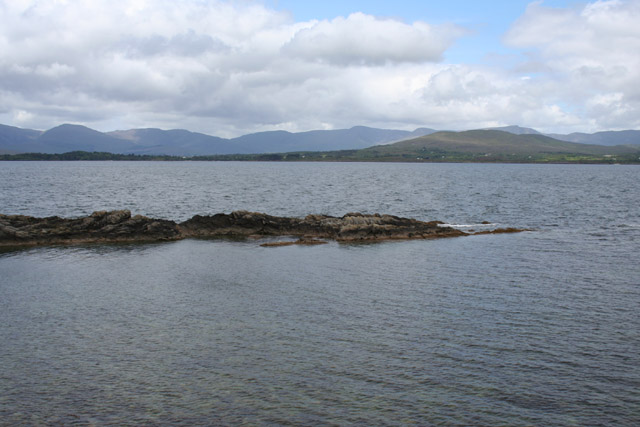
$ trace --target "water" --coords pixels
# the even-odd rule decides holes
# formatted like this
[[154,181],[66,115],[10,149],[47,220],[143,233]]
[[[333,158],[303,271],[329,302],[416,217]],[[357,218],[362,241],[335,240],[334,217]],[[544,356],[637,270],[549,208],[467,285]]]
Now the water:
[[424,241],[262,248],[256,241],[190,240],[169,243],[35,248],[0,252],[0,424],[307,425],[637,425],[640,421],[640,268],[637,263],[640,246],[640,168],[629,166],[366,164],[48,162],[20,163],[0,162],[0,213],[76,216],[95,210],[129,208],[134,213],[177,220],[192,216],[243,209],[292,216],[320,213],[339,215],[352,211],[388,213],[467,226],[488,220],[499,226],[529,227],[533,232]]

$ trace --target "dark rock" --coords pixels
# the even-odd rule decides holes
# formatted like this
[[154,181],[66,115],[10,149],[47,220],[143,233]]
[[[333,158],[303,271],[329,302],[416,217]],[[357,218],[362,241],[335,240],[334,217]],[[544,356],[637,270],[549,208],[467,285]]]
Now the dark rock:
[[[261,213],[243,211],[207,216],[197,215],[179,224],[169,220],[155,219],[139,215],[134,216],[127,210],[113,211],[97,211],[86,217],[68,219],[56,217],[38,218],[20,215],[0,215],[0,246],[16,246],[83,243],[96,242],[129,242],[175,240],[192,237],[211,238],[227,237],[242,238],[252,236],[291,236],[300,238],[295,244],[315,244],[323,242],[315,239],[333,239],[341,242],[376,241],[400,239],[422,239],[463,236],[468,234],[454,228],[443,226],[437,221],[426,222],[389,215],[349,213],[341,217],[322,215],[309,215],[304,218],[277,217]],[[522,229],[499,229],[475,234],[518,232]],[[271,246],[290,244],[289,242],[276,243]]]
[[174,240],[182,238],[175,222],[164,220],[153,219],[141,216],[131,217],[130,211],[93,212],[89,217],[66,219],[57,217],[37,218],[19,215],[0,215],[0,246],[11,246],[59,244],[94,242],[120,242]]
[[191,219],[180,224],[180,228],[185,237],[213,237],[228,236],[237,237],[257,235],[262,236],[277,236],[281,235],[302,236],[331,239],[339,241],[373,241],[395,239],[410,239],[459,236],[466,234],[450,227],[441,227],[439,221],[424,222],[413,219],[403,218],[389,215],[352,213],[347,214],[342,217],[335,217],[323,215],[308,215],[304,219],[272,216],[266,214],[241,211],[228,214],[219,214],[212,216],[196,216]]
[[197,215],[179,225],[181,232],[187,237],[244,237],[254,235],[296,235],[299,233],[289,233],[286,231],[296,229],[300,220],[295,218],[277,217],[261,213],[256,213],[244,211],[236,211],[229,214],[218,214],[211,216],[203,216]]

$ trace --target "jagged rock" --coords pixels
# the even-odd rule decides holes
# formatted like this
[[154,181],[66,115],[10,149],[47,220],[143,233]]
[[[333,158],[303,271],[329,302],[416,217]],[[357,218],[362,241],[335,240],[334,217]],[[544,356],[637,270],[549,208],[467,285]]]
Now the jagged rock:
[[37,218],[20,215],[0,215],[0,246],[61,244],[93,242],[116,242],[173,240],[182,238],[176,224],[172,221],[153,219],[141,216],[131,217],[131,213],[126,210],[108,212],[104,211],[96,212],[87,217],[67,219],[58,217]]
[[[93,242],[128,242],[174,240],[195,237],[206,238],[264,236],[288,236],[299,237],[298,244],[318,243],[318,239],[332,239],[343,242],[366,241],[377,241],[397,239],[421,239],[463,236],[468,234],[454,228],[442,226],[438,221],[426,222],[389,215],[349,213],[341,217],[322,215],[309,215],[304,218],[277,217],[261,213],[243,211],[207,216],[197,215],[179,224],[169,220],[155,219],[139,215],[132,216],[129,210],[97,211],[86,217],[65,219],[57,216],[38,218],[21,215],[0,215],[0,246],[15,246],[84,243]],[[521,231],[516,229],[493,230],[493,232],[508,232]]]
[[202,237],[237,236],[247,236],[256,235],[265,236],[284,235],[334,239],[338,241],[371,241],[397,239],[410,239],[459,236],[466,234],[461,231],[448,227],[440,227],[438,221],[427,222],[387,215],[366,215],[358,213],[350,213],[340,217],[335,217],[323,215],[309,215],[302,219],[297,218],[277,217],[261,213],[240,211],[229,214],[219,214],[211,216],[196,216],[178,225],[185,236]]

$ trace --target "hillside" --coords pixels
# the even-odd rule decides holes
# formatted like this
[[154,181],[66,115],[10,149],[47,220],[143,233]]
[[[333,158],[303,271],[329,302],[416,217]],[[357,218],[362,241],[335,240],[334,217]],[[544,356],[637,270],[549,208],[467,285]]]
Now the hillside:
[[475,130],[462,132],[438,132],[433,134],[388,145],[372,147],[358,152],[359,156],[365,158],[411,158],[420,159],[455,158],[461,161],[533,161],[545,159],[562,161],[571,157],[598,158],[611,158],[615,156],[640,154],[640,146],[608,146],[581,144],[557,140],[543,135],[526,133],[517,134],[496,130]]
[[385,145],[380,145],[358,150],[317,151],[313,152],[303,151],[266,154],[251,154],[199,157],[198,160],[281,161],[342,161],[355,162],[359,161],[382,162],[434,162],[531,163],[593,163],[606,164],[623,163],[636,164],[640,163],[640,146],[627,145],[615,146],[588,145],[556,140],[543,135],[528,133],[517,134],[496,130],[476,130],[461,132],[438,132],[428,135]]
[[[0,154],[35,153],[58,154],[78,151],[157,156],[208,156],[238,154],[242,155],[296,152],[327,152],[366,149],[358,155],[369,159],[381,156],[431,157],[442,151],[474,157],[504,155],[517,156],[547,153],[569,153],[591,155],[612,155],[628,152],[635,152],[632,147],[640,148],[640,131],[601,132],[594,134],[581,134],[559,135],[555,138],[540,133],[533,129],[516,126],[458,132],[447,132],[424,128],[409,131],[356,126],[349,129],[322,130],[294,133],[283,131],[261,132],[228,139],[180,129],[164,130],[154,128],[122,130],[104,133],[79,125],[64,124],[43,132],[9,126],[0,125]],[[581,143],[587,140],[598,141],[598,145]],[[561,141],[562,138],[580,140],[575,142]],[[626,148],[614,142],[629,144]]]
[[356,126],[349,129],[331,130],[319,130],[296,133],[292,133],[284,131],[275,131],[250,134],[230,140],[243,149],[237,153],[266,153],[300,151],[324,151],[367,148],[375,145],[398,141],[417,136],[427,135],[436,131],[432,129],[420,128],[412,132],[399,130],[380,129],[361,126]]
[[105,152],[120,154],[193,156],[201,155],[271,153],[290,151],[324,151],[350,149],[358,149],[428,134],[436,131],[431,129],[421,128],[411,131],[381,129],[358,126],[349,129],[333,130],[319,130],[296,133],[281,131],[272,131],[250,134],[231,139],[227,139],[179,129],[173,130],[163,130],[154,128],[123,130],[104,133],[79,125],[64,124],[43,132],[0,125],[0,153],[14,154],[19,153],[39,153],[58,154],[72,151]]
[[35,140],[43,133],[39,131],[4,125],[0,125],[0,154],[5,153],[3,154],[19,153],[25,145],[40,149],[37,151],[42,151],[43,146],[37,144]]
[[529,134],[512,134],[507,132],[495,130],[473,130],[461,132],[439,132],[429,135],[396,143],[381,147],[373,147],[369,149],[384,152],[417,152],[427,150],[442,150],[455,152],[481,154],[494,153],[517,154],[561,153],[608,154],[628,151],[621,147],[608,147],[567,142],[551,138],[543,135]]
[[530,128],[523,127],[515,125],[511,125],[513,126],[508,126],[487,128],[483,130],[497,130],[506,132],[519,135],[526,134],[532,134],[541,135],[543,134],[534,129]]
[[529,134],[544,135],[558,140],[586,144],[611,146],[620,145],[640,145],[640,130],[607,131],[597,132],[592,134],[579,132],[568,134],[549,133],[544,134],[534,129],[517,126],[505,126],[501,127],[488,128],[485,130],[499,130],[519,135],[524,134]]
[[116,138],[132,141],[136,146],[131,151],[117,152],[122,154],[165,155],[186,156],[201,155],[206,153],[227,154],[232,154],[238,152],[239,147],[226,139],[180,129],[172,130],[164,130],[153,128],[148,128],[144,129],[135,129],[123,131],[114,131],[106,134]]
[[462,132],[438,132],[428,135],[385,145],[380,145],[358,150],[309,151],[293,151],[276,153],[222,154],[190,157],[77,152],[61,154],[46,154],[28,153],[9,156],[0,154],[0,160],[177,160],[258,161],[346,161],[395,162],[476,162],[487,163],[491,162],[530,163],[602,163],[606,164],[621,163],[640,164],[640,146],[627,145],[609,146],[580,144],[556,140],[543,135],[527,133],[517,134],[495,130],[475,130]]
[[572,133],[567,135],[559,134],[548,134],[548,136],[561,140],[584,144],[613,145],[636,145],[640,144],[640,131],[636,130],[625,130],[623,131],[611,131],[597,132],[592,134],[584,133]]
[[37,144],[44,149],[40,152],[47,153],[57,153],[82,150],[92,152],[111,152],[118,153],[129,152],[135,149],[135,144],[130,141],[113,137],[84,126],[67,124],[63,124],[40,134],[36,140]]

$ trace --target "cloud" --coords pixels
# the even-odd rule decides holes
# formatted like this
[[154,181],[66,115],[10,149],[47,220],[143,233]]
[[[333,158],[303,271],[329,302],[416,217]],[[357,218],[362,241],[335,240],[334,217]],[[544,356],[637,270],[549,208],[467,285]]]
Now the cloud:
[[505,36],[505,42],[516,48],[529,50],[529,60],[521,65],[521,70],[540,72],[534,83],[546,85],[549,89],[544,95],[547,99],[572,104],[574,110],[579,111],[585,122],[597,122],[600,128],[640,127],[640,64],[640,2],[636,0],[630,1],[610,0],[591,3],[567,9],[546,8],[541,2],[532,3],[521,18],[516,22]]
[[354,13],[345,18],[339,17],[329,21],[320,21],[305,29],[298,31],[289,43],[283,47],[284,52],[311,61],[323,61],[338,65],[378,65],[397,62],[429,62],[440,61],[445,50],[450,47],[454,40],[465,32],[461,29],[452,25],[438,27],[434,27],[422,22],[417,22],[410,25],[391,19],[381,19],[361,13]]
[[408,129],[422,125],[449,130],[517,123],[552,131],[640,127],[640,34],[639,1],[601,1],[559,10],[534,2],[505,35],[504,42],[521,53],[524,60],[514,68],[472,64],[447,64],[440,60],[458,38],[473,36],[460,27],[419,22],[410,23],[358,13],[330,20],[295,22],[289,15],[253,1],[193,0],[0,0],[0,123],[44,129],[65,122],[81,123],[102,130],[138,127],[184,128],[226,137],[267,129],[301,130],[350,127],[357,124]]
[[348,126],[368,121],[357,112],[371,109],[362,103],[369,89],[360,83],[358,75],[370,65],[378,67],[403,63],[420,63],[439,60],[445,50],[462,31],[452,26],[433,27],[421,22],[409,24],[359,13],[329,21],[293,22],[288,14],[269,9],[258,3],[184,0],[174,1],[142,1],[108,0],[80,1],[5,1],[0,8],[0,21],[9,24],[0,28],[0,95],[14,107],[0,118],[27,117],[40,128],[54,125],[60,120],[73,122],[89,117],[105,118],[89,125],[105,127],[114,123],[132,126],[190,127],[197,130],[224,135],[280,126],[284,123],[297,122],[301,128],[327,122]]

